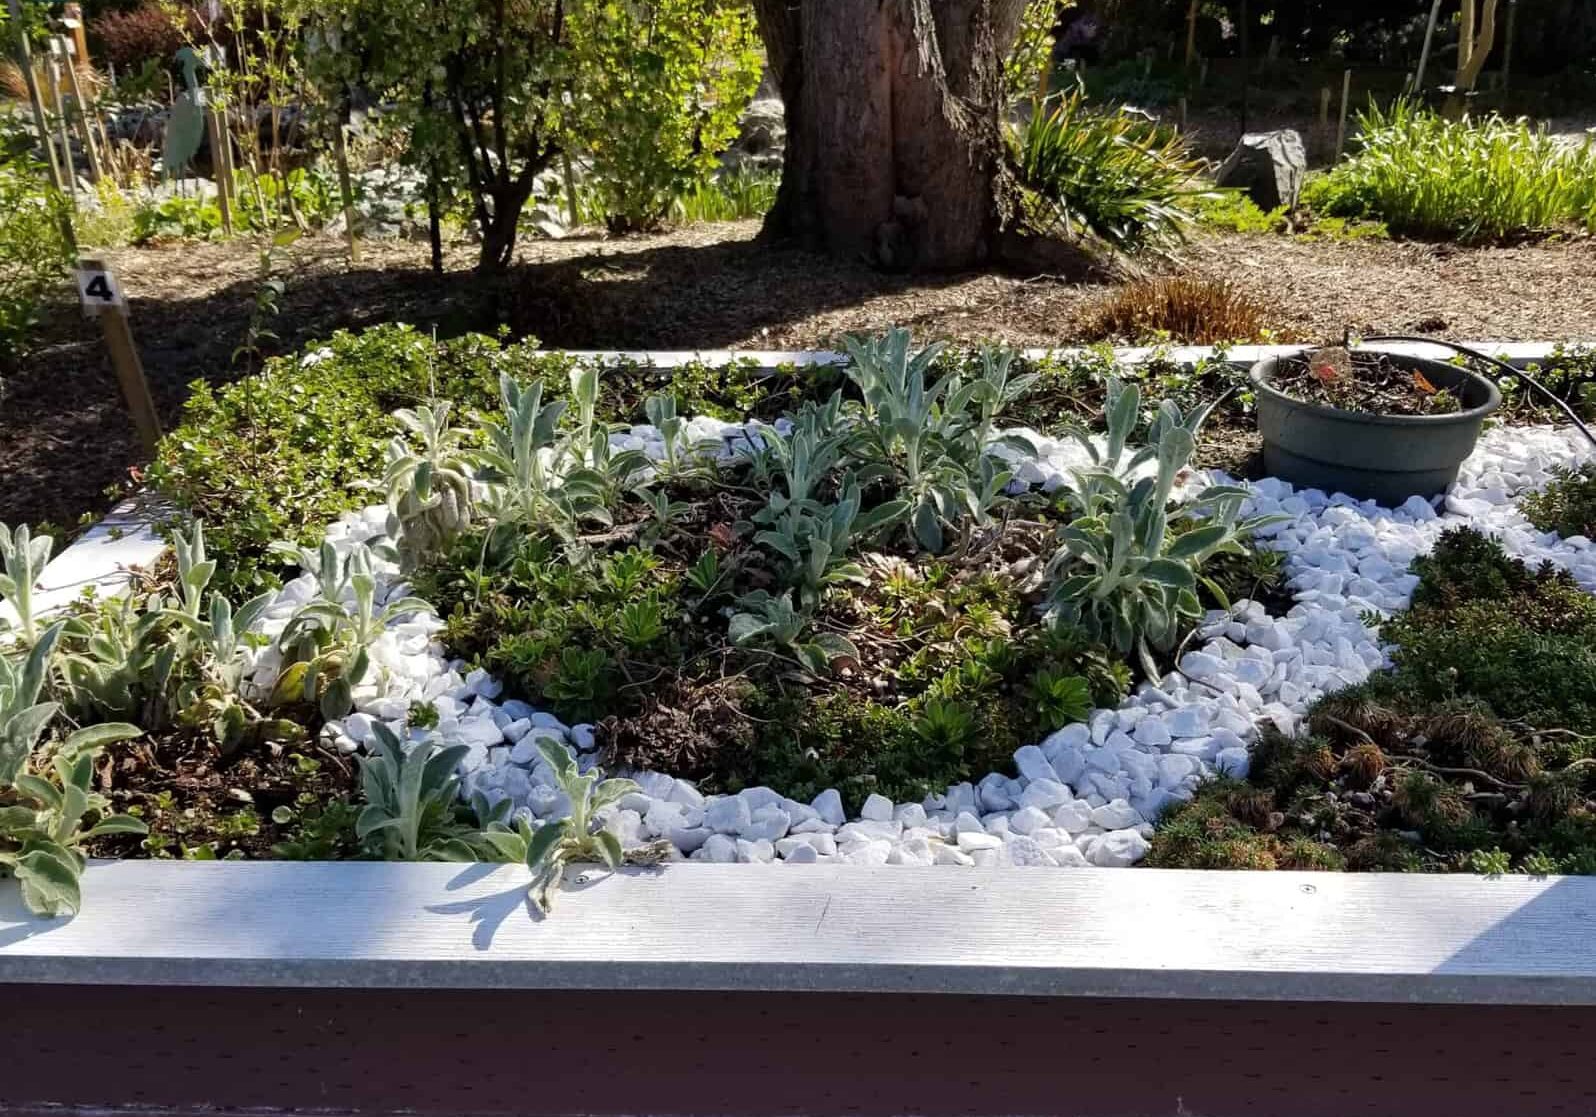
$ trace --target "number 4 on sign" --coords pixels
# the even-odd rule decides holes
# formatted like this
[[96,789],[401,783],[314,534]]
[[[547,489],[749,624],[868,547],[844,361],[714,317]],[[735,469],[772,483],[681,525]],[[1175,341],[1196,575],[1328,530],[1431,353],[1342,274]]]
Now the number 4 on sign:
[[109,271],[95,268],[82,268],[77,271],[78,286],[83,309],[88,316],[98,316],[104,309],[126,307],[121,289]]

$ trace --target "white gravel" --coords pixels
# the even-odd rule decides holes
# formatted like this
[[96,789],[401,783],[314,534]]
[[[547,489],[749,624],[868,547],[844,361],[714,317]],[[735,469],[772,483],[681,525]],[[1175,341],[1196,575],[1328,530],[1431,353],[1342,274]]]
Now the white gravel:
[[[1296,603],[1284,617],[1271,617],[1258,603],[1241,601],[1228,613],[1210,613],[1178,668],[1155,686],[1145,683],[1116,710],[1102,710],[1015,753],[1016,778],[994,773],[913,804],[872,796],[850,821],[834,789],[802,804],[765,787],[707,798],[687,782],[658,772],[631,773],[643,788],[609,810],[605,824],[627,844],[665,838],[684,856],[707,861],[1127,867],[1145,856],[1154,818],[1215,771],[1245,776],[1257,724],[1268,721],[1287,733],[1320,695],[1363,680],[1388,663],[1377,633],[1363,619],[1404,609],[1417,582],[1407,565],[1449,527],[1468,524],[1498,536],[1509,551],[1532,562],[1552,561],[1596,592],[1596,544],[1535,531],[1512,502],[1551,480],[1551,469],[1590,460],[1592,447],[1573,429],[1498,428],[1488,432],[1443,501],[1412,500],[1395,511],[1267,479],[1252,485],[1251,513],[1282,513],[1289,519],[1266,530],[1267,545],[1283,550]],[[534,745],[539,736],[554,736],[573,748],[584,771],[595,763],[592,726],[567,724],[518,700],[500,701],[501,685],[489,675],[446,660],[436,617],[419,614],[393,627],[372,647],[373,676],[355,692],[357,713],[327,731],[346,753],[358,750],[378,718],[399,730],[412,704],[427,703],[437,710],[439,739],[466,745],[464,791],[513,800],[517,813],[541,820],[560,817],[568,807]],[[1039,438],[1043,456],[1016,478],[1049,489],[1065,483],[1086,458],[1075,445]],[[344,516],[327,536],[341,547],[382,535],[387,512],[380,506]],[[304,574],[285,586],[261,626],[275,636],[316,587]],[[730,457],[749,435],[741,426],[698,417],[689,423],[688,443],[708,439]],[[617,445],[662,457],[664,444],[655,428],[639,426],[616,438]],[[255,687],[269,689],[281,666],[274,650],[259,652],[251,677]],[[407,594],[395,568],[386,568],[380,593],[383,599]]]

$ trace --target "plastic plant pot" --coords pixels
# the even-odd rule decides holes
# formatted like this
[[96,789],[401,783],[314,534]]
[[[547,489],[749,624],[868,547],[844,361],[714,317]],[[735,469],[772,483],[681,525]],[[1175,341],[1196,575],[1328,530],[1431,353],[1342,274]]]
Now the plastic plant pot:
[[1264,463],[1267,473],[1300,487],[1340,493],[1394,507],[1414,496],[1427,498],[1442,493],[1456,479],[1461,462],[1473,451],[1485,419],[1501,405],[1500,391],[1491,380],[1456,365],[1388,352],[1384,355],[1401,369],[1419,372],[1431,383],[1456,395],[1463,408],[1456,413],[1414,416],[1353,412],[1309,402],[1285,394],[1272,385],[1280,360],[1274,356],[1255,363],[1250,374],[1256,389],[1258,423],[1264,442]]

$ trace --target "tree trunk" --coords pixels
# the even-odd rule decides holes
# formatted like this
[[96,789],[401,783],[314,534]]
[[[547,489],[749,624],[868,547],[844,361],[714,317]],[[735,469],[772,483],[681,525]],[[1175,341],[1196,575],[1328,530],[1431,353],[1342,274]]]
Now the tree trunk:
[[980,265],[994,253],[1004,204],[1002,174],[1003,63],[1017,35],[1025,0],[755,0],[760,32],[786,107],[787,147],[781,186],[764,228],[768,238],[795,239],[836,256],[867,259],[890,269],[954,269]]

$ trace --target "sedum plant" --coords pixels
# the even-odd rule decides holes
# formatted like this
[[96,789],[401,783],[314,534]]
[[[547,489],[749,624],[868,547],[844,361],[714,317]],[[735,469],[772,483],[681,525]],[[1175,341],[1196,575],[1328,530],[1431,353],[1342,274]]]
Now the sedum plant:
[[595,815],[640,788],[631,779],[603,779],[597,770],[581,773],[571,751],[562,743],[540,736],[538,748],[570,805],[568,817],[543,823],[535,829],[523,819],[512,825],[496,820],[479,836],[500,860],[525,864],[532,874],[528,897],[542,912],[550,911],[553,891],[559,886],[569,863],[598,862],[614,870],[629,858],[641,862],[658,861],[669,853],[669,844],[662,842],[630,851],[624,849],[616,835],[600,825]]
[[32,599],[33,589],[49,560],[53,549],[53,539],[49,536],[33,537],[27,525],[19,525],[13,530],[0,522],[0,601],[10,604],[18,615],[20,632],[23,640],[31,644],[37,637],[38,629]]
[[75,913],[81,908],[80,880],[85,862],[81,847],[90,839],[117,834],[144,834],[147,828],[138,819],[108,812],[109,801],[93,789],[94,762],[105,745],[139,736],[141,731],[133,725],[110,723],[79,729],[58,747],[41,775],[30,770],[36,749],[60,706],[40,700],[52,653],[65,625],[57,622],[38,639],[20,664],[0,655],[0,872],[18,879],[24,903],[31,912],[50,916]]
[[469,750],[464,745],[437,747],[429,737],[406,750],[392,730],[384,722],[373,722],[373,739],[367,743],[367,753],[358,757],[365,805],[356,820],[356,835],[386,860],[423,861],[470,861],[477,860],[476,831],[456,819],[455,808],[460,782],[455,769]]
[[[1083,630],[1087,636],[1125,654],[1135,653],[1149,679],[1160,677],[1152,652],[1173,650],[1184,629],[1202,617],[1203,611],[1196,592],[1203,563],[1220,552],[1245,553],[1241,542],[1258,528],[1277,521],[1277,517],[1238,518],[1247,490],[1226,486],[1210,486],[1186,506],[1188,512],[1202,517],[1205,523],[1170,540],[1169,504],[1178,474],[1187,466],[1195,447],[1195,437],[1206,411],[1183,417],[1172,401],[1164,400],[1149,430],[1149,445],[1126,458],[1127,442],[1139,418],[1139,390],[1111,379],[1107,401],[1108,431],[1106,449],[1100,453],[1091,438],[1080,436],[1100,465],[1081,473],[1079,489],[1071,496],[1078,516],[1059,532],[1060,546],[1046,568],[1052,583],[1048,596],[1049,615],[1055,625]],[[1154,474],[1132,481],[1130,472],[1148,461],[1157,462]]]

